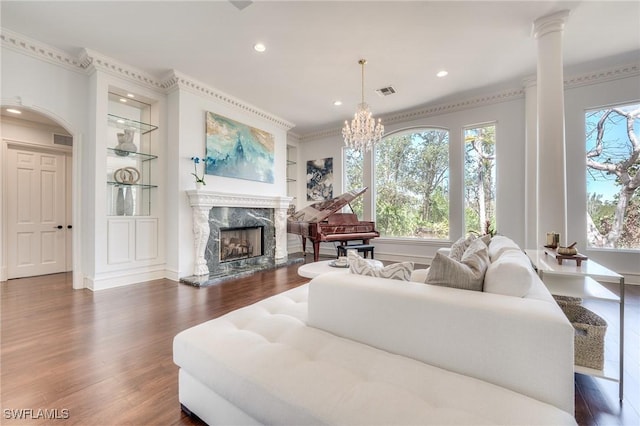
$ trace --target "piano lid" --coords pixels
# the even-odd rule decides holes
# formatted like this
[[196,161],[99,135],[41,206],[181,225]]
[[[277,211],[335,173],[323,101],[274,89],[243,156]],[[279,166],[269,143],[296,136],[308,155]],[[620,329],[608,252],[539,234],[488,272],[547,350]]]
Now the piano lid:
[[321,222],[329,216],[338,211],[353,200],[357,198],[365,192],[369,188],[366,187],[350,191],[332,199],[311,204],[290,216],[289,220],[304,222]]

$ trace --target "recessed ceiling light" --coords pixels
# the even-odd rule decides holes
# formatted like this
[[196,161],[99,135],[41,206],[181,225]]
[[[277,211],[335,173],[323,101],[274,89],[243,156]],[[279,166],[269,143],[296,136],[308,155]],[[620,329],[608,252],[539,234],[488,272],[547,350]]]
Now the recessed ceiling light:
[[124,98],[120,98],[119,101],[123,103],[126,103],[127,101],[128,100]]
[[444,77],[448,75],[448,72],[446,70],[442,70],[440,71],[436,74],[438,78],[439,77]]
[[266,46],[262,43],[256,43],[253,48],[254,48],[254,50],[261,53],[266,51]]
[[127,96],[129,98],[135,98],[135,95],[131,93],[127,93],[126,97]]
[[342,105],[342,101],[338,100],[337,100],[333,102],[333,105],[336,106],[340,106]]
[[10,113],[17,114],[21,114],[22,112],[20,110],[12,108],[7,108],[6,111]]

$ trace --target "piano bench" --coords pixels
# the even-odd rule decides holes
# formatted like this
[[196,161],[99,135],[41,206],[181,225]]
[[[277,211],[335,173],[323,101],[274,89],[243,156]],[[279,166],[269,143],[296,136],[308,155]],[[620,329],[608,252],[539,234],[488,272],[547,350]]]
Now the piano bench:
[[371,255],[371,259],[374,259],[374,246],[366,244],[354,244],[350,245],[337,245],[337,253],[338,257],[347,255],[347,250],[356,250],[360,252],[364,253],[364,257],[367,258],[369,252]]

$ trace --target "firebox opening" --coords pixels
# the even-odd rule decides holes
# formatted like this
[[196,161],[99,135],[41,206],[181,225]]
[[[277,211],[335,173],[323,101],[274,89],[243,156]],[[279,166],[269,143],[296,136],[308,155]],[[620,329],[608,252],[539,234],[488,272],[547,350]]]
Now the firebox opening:
[[264,227],[256,227],[228,228],[220,229],[220,262],[228,262],[256,257],[263,256]]

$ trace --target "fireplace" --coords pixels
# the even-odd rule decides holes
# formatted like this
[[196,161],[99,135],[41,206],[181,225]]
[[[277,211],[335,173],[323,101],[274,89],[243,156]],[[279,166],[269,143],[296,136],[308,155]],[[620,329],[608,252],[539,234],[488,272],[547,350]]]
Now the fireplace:
[[193,215],[194,253],[194,275],[180,278],[181,282],[196,286],[208,286],[229,279],[246,275],[259,271],[293,263],[302,262],[301,257],[288,261],[287,250],[286,213],[292,198],[279,196],[250,195],[234,194],[205,190],[187,190]]
[[262,256],[263,255],[264,227],[258,227],[220,228],[219,259],[221,263]]

